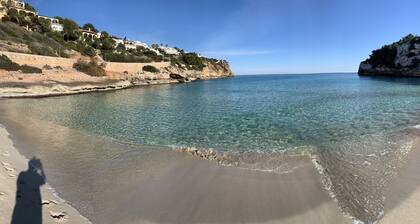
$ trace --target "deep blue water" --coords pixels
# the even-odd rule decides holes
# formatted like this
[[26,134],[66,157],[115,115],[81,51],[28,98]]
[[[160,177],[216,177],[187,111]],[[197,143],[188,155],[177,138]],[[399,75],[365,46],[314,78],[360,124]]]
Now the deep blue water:
[[380,133],[395,132],[420,123],[420,79],[386,78],[375,78],[359,77],[355,74],[312,74],[310,75],[270,75],[238,76],[234,78],[208,81],[200,81],[187,84],[151,86],[117,91],[38,99],[13,100],[7,101],[18,110],[32,116],[53,122],[76,129],[134,143],[164,146],[190,146],[230,151],[275,151],[303,149],[330,142],[345,141]]

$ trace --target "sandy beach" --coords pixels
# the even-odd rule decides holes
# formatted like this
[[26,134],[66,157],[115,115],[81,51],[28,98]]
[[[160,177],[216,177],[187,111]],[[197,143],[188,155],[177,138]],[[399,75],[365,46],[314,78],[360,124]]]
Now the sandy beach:
[[[242,167],[218,165],[216,161],[206,160],[178,150],[162,147],[131,144],[107,137],[84,132],[31,116],[23,116],[22,109],[17,106],[15,100],[4,100],[0,109],[0,121],[3,125],[0,134],[1,181],[0,188],[0,200],[7,203],[1,203],[0,223],[10,223],[15,205],[16,184],[19,173],[28,169],[27,158],[38,157],[43,164],[48,184],[41,186],[43,206],[42,212],[45,223],[56,223],[57,219],[50,215],[61,217],[60,222],[77,223],[86,223],[85,216],[93,223],[122,223],[154,223],[158,224],[175,223],[307,223],[353,223],[351,219],[343,215],[336,200],[331,198],[321,182],[321,176],[308,156],[286,156],[280,160],[276,158],[270,161],[281,161],[282,172],[269,172],[246,169]],[[402,167],[393,179],[385,194],[385,215],[378,223],[417,223],[416,213],[420,205],[420,182],[418,162],[420,158],[420,141],[416,140]],[[60,198],[54,195],[49,186],[53,187]],[[413,129],[410,135],[416,136],[417,130]],[[358,186],[364,183],[354,183]],[[252,162],[252,157],[247,161]]]
[[[20,173],[25,171],[28,167],[28,160],[20,154],[14,147],[7,131],[4,126],[0,126],[0,159],[1,163],[0,180],[0,223],[23,223],[20,221],[12,220],[12,215],[15,209],[16,200],[28,200],[25,195],[17,197],[20,194],[17,191],[17,179]],[[47,184],[41,187],[42,200],[40,205],[42,208],[42,217],[43,223],[49,224],[56,223],[90,223],[87,219],[80,215],[79,212],[69,205],[55,194],[53,189]],[[20,214],[21,218],[25,219],[24,216],[30,217],[30,211],[26,211]],[[26,220],[28,223],[34,220]],[[18,183],[21,184],[29,184],[27,183]]]
[[[88,156],[94,149],[118,146],[101,138],[94,138],[69,130],[64,127],[47,124],[32,120],[25,120],[25,127],[21,124],[8,121],[8,125],[14,134],[13,140],[26,139],[15,146],[22,148],[25,156],[36,155],[43,161],[46,172],[59,194],[71,202],[82,214],[87,216],[94,223],[291,223],[351,223],[351,220],[342,215],[336,203],[323,188],[318,174],[308,157],[290,159],[291,171],[281,174],[247,170],[234,167],[221,166],[212,161],[203,160],[190,155],[169,150],[153,150],[143,149],[142,153],[121,146],[116,149],[116,155],[105,155],[112,157],[125,157],[125,164],[116,163],[107,169],[104,165],[91,166],[80,163],[85,176],[89,182],[83,182],[76,172],[75,177],[63,171],[76,164],[71,164],[75,157]],[[13,194],[8,199],[9,204],[2,217],[10,217],[13,207],[15,179],[5,176],[9,179],[3,188],[8,189],[6,195]],[[2,140],[9,144],[7,151],[17,153],[7,136],[7,132],[2,128]],[[67,217],[76,223],[78,216],[75,210],[66,207]],[[40,144],[45,141],[52,142],[50,146]],[[100,157],[102,149],[93,153]],[[38,129],[35,135],[32,128]],[[53,141],[58,138],[64,141]],[[49,196],[43,194],[43,199]],[[25,167],[23,160],[21,166]],[[88,138],[89,144],[85,144]],[[25,149],[29,145],[31,149]]]

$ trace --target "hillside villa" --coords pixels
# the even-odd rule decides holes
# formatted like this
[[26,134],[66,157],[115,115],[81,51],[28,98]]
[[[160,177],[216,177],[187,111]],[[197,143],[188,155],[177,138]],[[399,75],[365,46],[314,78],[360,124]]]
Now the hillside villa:
[[[0,19],[1,19],[8,15],[8,11],[12,9],[17,11],[19,14],[24,13],[28,16],[35,16],[44,20],[48,20],[52,31],[57,32],[64,32],[64,27],[60,20],[57,18],[42,15],[38,15],[38,13],[29,7],[28,8],[25,2],[18,0],[0,0]],[[162,55],[161,51],[169,55],[177,55],[181,53],[175,48],[170,47],[161,45],[160,46],[156,45],[152,47],[149,46],[145,43],[140,41],[124,39],[117,37],[113,36],[112,38],[116,43],[115,47],[121,44],[127,49],[131,49],[134,50],[140,47],[146,48],[154,52],[158,55]],[[101,38],[101,33],[93,30],[89,29],[79,29],[81,36],[80,38],[83,40],[91,39],[92,40]],[[29,27],[26,27],[27,30],[30,30]]]
[[62,32],[63,30],[63,26],[57,18],[47,17],[49,16],[43,16],[39,15],[38,17],[46,20],[49,20],[51,25],[51,29],[54,31],[58,32]]

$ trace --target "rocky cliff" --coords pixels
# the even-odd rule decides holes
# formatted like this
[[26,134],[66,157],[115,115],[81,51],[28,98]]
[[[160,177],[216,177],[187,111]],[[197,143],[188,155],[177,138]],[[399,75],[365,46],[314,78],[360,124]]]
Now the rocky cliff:
[[361,63],[358,71],[359,75],[380,76],[420,76],[420,37],[416,36],[410,34],[399,41],[391,44],[390,45],[386,45],[379,49],[373,51],[369,58]]
[[[8,57],[11,61],[20,65],[28,65],[38,68],[40,73],[27,74],[20,71],[9,71],[4,69],[0,69],[0,98],[5,97],[31,97],[52,96],[73,94],[97,91],[102,91],[122,89],[142,85],[147,85],[177,83],[182,83],[197,80],[229,77],[234,76],[227,61],[219,60],[204,60],[202,69],[195,69],[182,64],[176,64],[169,62],[133,63],[128,63],[106,62],[98,56],[94,58],[83,57],[67,58],[43,56],[28,54],[0,51],[0,55]],[[80,60],[88,62],[93,60],[104,69],[105,76],[93,76],[83,72],[75,68],[74,64],[79,62]],[[146,66],[155,68],[153,71],[147,71]]]
[[182,82],[184,80],[188,80],[211,79],[229,77],[233,76],[233,73],[229,65],[226,61],[218,61],[216,62],[208,61],[204,62],[204,66],[202,70],[197,70],[187,69],[184,67],[180,67],[172,65],[162,68],[159,75],[162,76],[163,74],[163,78],[167,78],[178,79]]

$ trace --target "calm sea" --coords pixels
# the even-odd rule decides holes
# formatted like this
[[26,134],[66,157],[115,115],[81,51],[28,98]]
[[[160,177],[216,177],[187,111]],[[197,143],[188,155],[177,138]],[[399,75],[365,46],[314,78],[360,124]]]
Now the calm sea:
[[[247,155],[242,158],[238,156],[239,165],[246,168],[278,170],[284,166],[283,161],[276,162],[273,156],[283,152],[294,153],[308,152],[321,172],[325,186],[337,199],[343,211],[361,220],[372,222],[383,216],[384,190],[388,180],[396,173],[401,161],[411,148],[420,128],[420,79],[406,78],[379,78],[360,77],[355,74],[310,74],[306,75],[264,75],[238,76],[234,78],[195,82],[186,84],[150,86],[116,91],[37,99],[17,99],[0,101],[1,122],[13,120],[29,130],[19,132],[18,139],[28,138],[27,145],[21,147],[26,156],[37,155],[43,160],[50,177],[49,182],[67,198],[73,199],[76,206],[87,216],[106,224],[107,206],[95,196],[108,191],[102,186],[108,186],[117,178],[122,179],[117,183],[124,183],[125,174],[139,171],[146,157],[138,154],[146,145],[148,149],[171,147],[194,147],[229,152],[236,155]],[[18,146],[25,144],[18,140]],[[111,202],[117,199],[111,197]]]
[[310,75],[268,75],[238,76],[234,78],[209,81],[203,81],[179,85],[167,85],[144,87],[112,92],[95,93],[51,98],[14,100],[10,102],[16,110],[28,116],[35,117],[78,130],[110,137],[126,142],[148,145],[167,146],[183,146],[215,149],[225,151],[261,151],[266,152],[304,149],[321,146],[328,142],[337,142],[393,132],[420,124],[420,79],[370,78],[359,77],[355,74],[312,74]]

